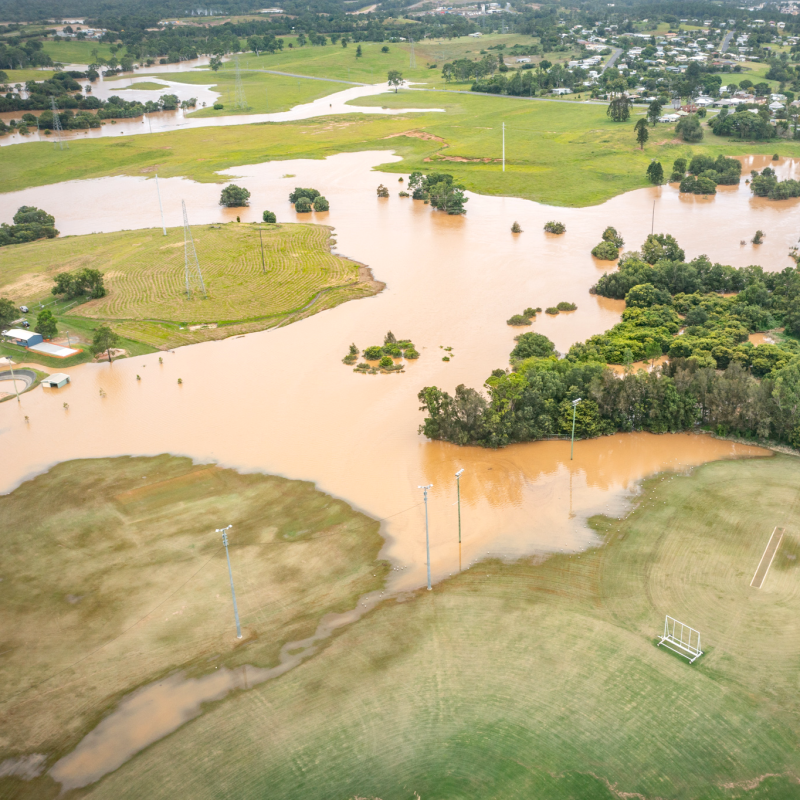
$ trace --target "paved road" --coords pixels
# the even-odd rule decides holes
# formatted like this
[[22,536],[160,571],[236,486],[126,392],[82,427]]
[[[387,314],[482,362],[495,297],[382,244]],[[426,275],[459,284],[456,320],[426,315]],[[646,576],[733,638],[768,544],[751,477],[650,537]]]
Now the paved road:
[[734,35],[734,31],[732,30],[727,32],[721,44],[720,49],[720,53],[725,53],[727,50]]
[[607,63],[603,66],[601,70],[601,75],[607,69],[613,66],[618,58],[622,54],[623,50],[619,48],[615,48]]

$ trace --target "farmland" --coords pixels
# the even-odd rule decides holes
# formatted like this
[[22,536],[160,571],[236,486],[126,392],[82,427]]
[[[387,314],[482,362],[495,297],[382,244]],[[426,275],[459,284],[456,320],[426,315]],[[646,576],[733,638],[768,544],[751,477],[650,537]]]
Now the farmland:
[[[186,297],[183,229],[169,229],[165,238],[160,228],[54,239],[0,249],[0,290],[19,303],[31,304],[49,295],[52,278],[57,273],[86,267],[100,269],[105,275],[107,296],[66,309],[59,319],[67,324],[110,322],[119,334],[159,349],[281,325],[349,300],[371,294],[380,289],[358,265],[330,253],[330,228],[319,225],[243,225],[234,223],[218,226],[194,226],[192,233],[208,296],[203,298],[198,281],[193,280],[192,299]],[[265,268],[262,264],[261,233],[263,237]]]
[[[22,752],[47,752],[52,760],[72,748],[122,695],[179,667],[193,675],[242,664],[275,665],[282,643],[310,636],[325,613],[352,608],[358,596],[380,586],[386,568],[375,563],[382,543],[376,522],[317,490],[310,483],[257,474],[246,475],[169,456],[150,458],[95,459],[65,463],[0,498],[0,517],[8,527],[3,576],[3,659],[0,671],[2,734],[0,759]],[[244,638],[237,643],[224,550],[214,528],[229,523],[232,558]],[[24,787],[39,798],[57,795],[57,786],[47,776]],[[0,777],[0,797],[12,796],[23,784],[14,778]]]
[[[798,778],[796,664],[800,645],[798,585],[800,461],[777,455],[767,459],[712,463],[689,475],[660,475],[645,483],[638,508],[624,520],[594,518],[593,525],[605,543],[585,553],[512,563],[486,560],[430,591],[389,601],[343,632],[324,652],[283,677],[231,699],[129,762],[90,793],[91,798],[166,797],[185,792],[197,798],[215,798],[235,784],[238,798],[293,797],[477,797],[617,798],[627,796],[670,798],[787,798],[796,796]],[[694,665],[656,645],[667,612],[701,630],[705,654]],[[774,525],[786,525],[786,536],[762,590],[748,586]]]

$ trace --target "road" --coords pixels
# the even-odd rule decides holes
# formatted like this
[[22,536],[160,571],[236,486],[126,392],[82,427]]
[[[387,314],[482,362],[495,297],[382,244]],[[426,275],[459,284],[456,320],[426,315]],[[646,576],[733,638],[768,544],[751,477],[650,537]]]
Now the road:
[[732,30],[727,32],[721,44],[720,49],[720,53],[725,53],[727,50],[734,35],[734,31]]
[[619,48],[615,48],[607,63],[603,66],[601,70],[601,75],[607,69],[613,66],[618,58],[622,54],[623,50]]

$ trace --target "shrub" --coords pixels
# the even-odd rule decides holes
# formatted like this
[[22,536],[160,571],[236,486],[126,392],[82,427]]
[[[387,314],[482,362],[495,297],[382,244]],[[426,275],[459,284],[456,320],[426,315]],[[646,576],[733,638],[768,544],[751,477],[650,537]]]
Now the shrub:
[[297,200],[295,204],[295,208],[296,212],[301,213],[310,213],[312,210],[312,204],[310,200],[304,196],[300,196]]
[[516,314],[507,320],[507,324],[512,326],[516,326],[531,325],[533,321],[528,317],[520,314]]
[[648,180],[655,185],[662,185],[664,182],[664,173],[663,168],[660,162],[653,160],[648,166],[646,173]]
[[762,230],[757,230],[752,240],[752,244],[761,244],[763,240],[764,234]]
[[417,359],[421,356],[412,344],[411,346],[404,350],[404,356],[406,359],[413,360]]
[[779,159],[779,154],[775,153],[774,155],[773,153],[772,160],[774,161],[778,161]]
[[555,221],[550,221],[545,224],[544,228],[545,232],[556,234],[562,234],[566,232],[566,227],[563,223]]
[[522,231],[521,227],[517,221],[516,221],[512,224],[511,228],[511,232],[517,234],[522,232]]
[[577,310],[577,305],[564,301],[557,303],[557,309],[560,311],[572,311]]
[[219,204],[228,207],[238,207],[247,206],[250,196],[250,192],[244,188],[231,184],[222,190]]
[[558,315],[560,310],[556,307],[547,307],[549,308],[545,309],[545,313],[549,315]]
[[532,357],[538,357],[545,358],[553,355],[555,351],[554,344],[545,336],[541,334],[533,332],[526,332],[514,338],[517,343],[511,353],[511,361],[520,360]]
[[296,187],[294,191],[290,194],[289,199],[290,203],[296,203],[300,197],[306,197],[309,201],[313,201],[316,197],[320,195],[320,192],[312,188],[306,188]]
[[389,368],[394,366],[394,363],[391,357],[387,356],[383,356],[379,362],[379,367],[384,369]]
[[215,110],[221,110],[225,107],[222,103],[216,102],[218,103],[214,103],[213,108]]
[[371,346],[366,348],[363,355],[366,360],[379,360],[383,355],[383,351],[381,346]]
[[380,198],[389,198],[389,191],[387,187],[381,184],[377,188],[377,196]]
[[615,246],[612,242],[603,241],[594,248],[591,252],[594,257],[600,260],[612,261],[617,259],[619,256],[619,248]]
[[269,223],[277,223],[277,218],[275,213],[270,211],[264,211],[262,217],[264,222]]
[[543,309],[539,307],[535,308],[529,307],[523,311],[523,315],[527,317],[532,318]]
[[408,192],[402,191],[400,191],[399,194],[400,197],[408,197],[410,196]]
[[314,211],[319,212],[329,211],[329,204],[326,198],[320,195],[313,199],[313,207]]
[[621,248],[624,244],[624,240],[614,227],[608,226],[603,233],[601,237],[604,241],[613,243],[617,248]]

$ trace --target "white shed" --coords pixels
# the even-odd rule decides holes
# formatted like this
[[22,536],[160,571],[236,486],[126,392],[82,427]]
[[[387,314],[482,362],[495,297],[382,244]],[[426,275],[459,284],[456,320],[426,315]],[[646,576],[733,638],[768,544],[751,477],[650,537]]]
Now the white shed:
[[41,383],[44,388],[61,388],[70,382],[70,378],[68,374],[64,373],[55,373],[43,379]]

